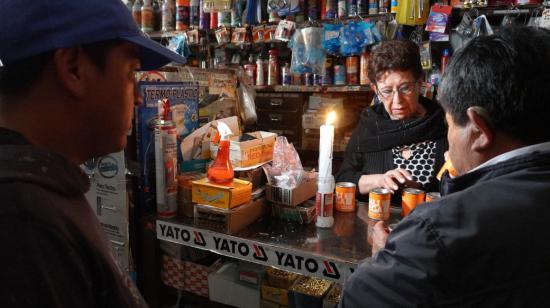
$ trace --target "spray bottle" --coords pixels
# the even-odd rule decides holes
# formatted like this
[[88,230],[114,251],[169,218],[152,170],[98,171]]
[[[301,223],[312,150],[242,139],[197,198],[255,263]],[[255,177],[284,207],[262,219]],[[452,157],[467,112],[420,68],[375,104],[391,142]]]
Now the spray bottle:
[[233,180],[234,176],[234,172],[229,157],[229,150],[230,142],[229,138],[232,134],[232,132],[228,126],[224,123],[218,120],[218,125],[217,127],[220,138],[219,146],[216,158],[213,163],[209,168],[207,172],[207,176],[210,181],[217,184],[230,184]]
[[168,99],[158,100],[159,119],[155,127],[155,156],[156,180],[157,213],[160,217],[172,217],[176,216],[177,210],[177,184],[176,180],[177,166],[177,138],[176,125],[171,119],[170,104]]

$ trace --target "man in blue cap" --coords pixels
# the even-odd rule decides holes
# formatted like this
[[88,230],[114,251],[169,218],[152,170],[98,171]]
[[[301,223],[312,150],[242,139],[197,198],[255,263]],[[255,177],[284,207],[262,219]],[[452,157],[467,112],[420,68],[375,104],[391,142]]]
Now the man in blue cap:
[[5,266],[0,273],[0,307],[142,307],[147,306],[137,290],[119,267],[98,221],[83,195],[90,187],[89,179],[77,166],[90,158],[122,150],[125,146],[127,133],[131,126],[134,105],[140,103],[141,99],[135,80],[135,71],[154,69],[173,61],[183,63],[185,59],[144,36],[134,22],[126,6],[119,0],[2,0],[0,7],[0,197],[0,263]]

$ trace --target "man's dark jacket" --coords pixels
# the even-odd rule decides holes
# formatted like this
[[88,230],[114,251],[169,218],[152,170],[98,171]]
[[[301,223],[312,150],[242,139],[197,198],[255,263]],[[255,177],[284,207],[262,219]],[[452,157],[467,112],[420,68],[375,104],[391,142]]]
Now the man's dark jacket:
[[363,262],[345,284],[341,307],[550,307],[550,152],[535,152],[482,168],[442,183],[450,194],[437,202],[420,205],[391,232],[384,249],[371,259]]
[[17,133],[0,127],[0,263],[3,267],[0,271],[0,307],[141,307],[145,305],[140,295],[117,265],[114,254],[96,217],[83,195],[89,188],[90,184],[86,175],[75,165],[58,155],[30,145],[24,137]]

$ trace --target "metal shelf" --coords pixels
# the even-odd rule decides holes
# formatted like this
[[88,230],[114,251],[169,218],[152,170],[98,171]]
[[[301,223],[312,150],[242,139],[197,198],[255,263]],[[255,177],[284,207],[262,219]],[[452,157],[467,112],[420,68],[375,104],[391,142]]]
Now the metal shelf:
[[317,86],[290,85],[289,85],[279,85],[275,86],[253,86],[257,92],[292,92],[315,93],[336,93],[340,92],[344,93],[349,92],[368,92],[372,91],[370,86],[362,85],[349,85],[339,86],[335,85]]
[[[360,261],[371,256],[371,246],[367,241],[368,206],[359,204],[357,212],[351,213],[343,213],[335,212],[335,219],[334,226],[329,229],[316,228],[314,224],[304,225],[292,224],[270,218],[265,218],[254,223],[235,235],[231,235],[196,227],[190,218],[158,219],[156,225],[157,239],[197,248],[211,251],[218,254],[252,262],[267,266],[273,266],[280,269],[339,282],[343,283],[353,272]],[[392,216],[397,217],[398,209],[392,209]]]

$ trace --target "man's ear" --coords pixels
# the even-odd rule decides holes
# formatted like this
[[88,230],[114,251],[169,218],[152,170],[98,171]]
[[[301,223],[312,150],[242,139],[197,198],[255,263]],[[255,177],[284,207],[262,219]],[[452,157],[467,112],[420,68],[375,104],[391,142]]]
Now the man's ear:
[[80,97],[84,95],[86,91],[85,84],[86,79],[84,75],[86,68],[83,50],[79,47],[67,48],[59,49],[54,52],[54,67],[61,84],[72,96]]
[[490,147],[494,140],[494,134],[487,120],[483,117],[476,111],[474,107],[467,108],[467,115],[469,119],[471,131],[470,130],[471,138],[472,142],[471,143],[472,150],[477,151],[483,151]]

